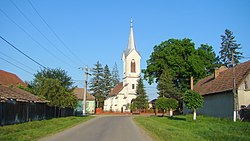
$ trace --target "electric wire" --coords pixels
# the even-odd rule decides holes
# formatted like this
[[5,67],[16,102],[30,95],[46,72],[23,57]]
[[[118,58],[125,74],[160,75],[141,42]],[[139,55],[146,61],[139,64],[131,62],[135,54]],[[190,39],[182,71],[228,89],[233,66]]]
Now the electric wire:
[[20,69],[29,74],[34,75],[32,73],[14,64],[5,59],[1,57],[0,58],[1,60],[5,61],[10,64]]
[[47,68],[32,58],[28,55],[23,52],[12,44],[0,35],[0,38],[8,44],[13,48],[22,54],[35,63],[45,69]]
[[33,71],[37,71],[35,70],[29,66],[24,64],[24,63],[21,62],[9,56],[2,52],[0,54],[12,60],[13,60],[18,63],[27,68],[28,68]]
[[64,56],[73,62],[75,61],[73,60],[59,49],[60,48],[56,47],[56,45],[43,34],[33,23],[21,10],[22,9],[19,9],[17,5],[11,0],[10,1],[21,14],[36,30],[51,44],[54,48]]
[[[1,9],[0,10],[12,23],[13,23],[21,30],[32,40],[39,46],[42,48],[53,57],[59,60],[60,62],[65,63],[65,62],[54,54],[49,50],[46,48],[35,39],[22,27],[15,22],[10,16]],[[65,64],[70,65],[68,63]]]
[[41,19],[46,25],[54,35],[61,43],[71,54],[77,58],[76,60],[78,60],[80,64],[83,63],[79,60],[82,60],[72,51],[71,50],[63,41],[53,29],[52,27],[51,29],[51,27],[41,15],[38,11],[34,6],[30,0],[28,0],[29,3],[33,9]]

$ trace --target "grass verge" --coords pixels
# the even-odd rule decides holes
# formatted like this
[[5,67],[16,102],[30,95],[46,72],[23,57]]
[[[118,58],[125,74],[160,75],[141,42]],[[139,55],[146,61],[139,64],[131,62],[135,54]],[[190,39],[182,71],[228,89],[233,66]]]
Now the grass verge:
[[48,120],[36,121],[29,122],[20,124],[3,126],[4,127],[0,127],[0,141],[32,141],[49,135],[54,134],[67,128],[72,127],[80,123],[88,120],[94,118],[91,116],[83,117],[79,117],[71,116],[73,117],[56,118]]
[[145,129],[148,133],[158,140],[164,141],[179,140],[192,141],[197,140],[201,141],[206,140],[224,140],[228,141],[233,140],[231,141],[240,140],[250,140],[250,122],[239,122],[241,121],[235,123],[231,120],[216,118],[204,116],[198,116],[196,121],[192,121],[192,115],[187,115],[185,116],[176,116],[173,118],[164,117],[148,116],[149,117],[144,116],[140,116],[134,117],[134,119],[138,125]]

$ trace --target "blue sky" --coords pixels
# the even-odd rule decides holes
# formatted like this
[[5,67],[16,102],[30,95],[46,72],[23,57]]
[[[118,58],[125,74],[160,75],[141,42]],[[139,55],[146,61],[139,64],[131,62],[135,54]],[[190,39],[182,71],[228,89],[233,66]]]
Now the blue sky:
[[[106,64],[112,69],[115,61],[119,68],[120,76],[122,71],[122,63],[121,58],[122,52],[127,46],[129,33],[130,19],[132,16],[134,23],[134,32],[136,43],[136,47],[142,56],[141,63],[141,69],[146,68],[146,61],[152,52],[155,45],[159,44],[163,41],[173,38],[181,39],[184,38],[190,38],[198,48],[200,44],[208,44],[213,46],[216,53],[218,54],[221,42],[220,35],[224,34],[226,28],[230,29],[236,37],[237,42],[241,44],[243,55],[247,58],[240,60],[243,62],[249,60],[250,54],[249,48],[250,40],[250,1],[246,0],[212,0],[208,1],[198,0],[180,1],[182,0],[170,1],[166,0],[158,1],[134,1],[130,0],[122,1],[103,1],[49,0],[29,0],[49,25],[66,45],[66,48],[54,35],[33,9],[28,0],[0,0],[0,35],[9,41],[18,48],[46,67],[65,69],[72,78],[76,81],[75,85],[82,87],[82,81],[84,72],[77,68],[87,66],[92,67],[99,60],[103,66]],[[0,40],[0,58],[0,69],[8,71],[17,74],[23,81],[29,81],[33,79],[33,75],[40,67],[19,53],[8,45],[4,41]],[[157,97],[155,85],[149,85],[145,82],[147,89],[147,93],[150,99]],[[27,20],[18,10],[15,6],[16,5],[21,11],[32,23],[31,25]],[[32,38],[32,39],[26,34],[27,32]],[[9,19],[10,17],[16,24]],[[14,64],[21,68],[17,68]],[[10,62],[3,61],[4,59]],[[32,24],[36,27],[35,29]]]

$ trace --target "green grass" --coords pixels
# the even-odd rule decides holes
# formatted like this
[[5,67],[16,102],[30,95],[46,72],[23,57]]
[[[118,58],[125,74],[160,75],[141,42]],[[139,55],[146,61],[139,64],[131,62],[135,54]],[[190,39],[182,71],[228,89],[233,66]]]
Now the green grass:
[[74,117],[56,118],[48,120],[36,121],[13,125],[9,125],[0,127],[0,141],[32,141],[49,135],[54,134],[67,128],[72,127],[80,123],[88,120],[94,117],[91,116],[87,116],[89,117]]
[[198,116],[196,121],[192,121],[192,115],[188,115],[186,116],[176,116],[172,119],[165,117],[160,117],[152,116],[148,117],[142,116],[134,117],[134,119],[138,125],[145,129],[147,132],[157,140],[163,141],[180,140],[190,141],[199,140],[199,141],[206,140],[223,140],[228,141],[233,140],[231,141],[243,140],[250,141],[250,122],[239,122],[241,121],[235,123],[231,120],[216,118],[204,116]]

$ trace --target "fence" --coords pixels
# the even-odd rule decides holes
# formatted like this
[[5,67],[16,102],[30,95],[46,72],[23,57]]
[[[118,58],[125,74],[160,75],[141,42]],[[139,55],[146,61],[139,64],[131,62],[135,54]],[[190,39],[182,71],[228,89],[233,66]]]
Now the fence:
[[57,117],[62,117],[71,116],[75,115],[74,109],[66,108],[51,107],[44,103],[39,103],[21,102],[17,102],[13,100],[12,101],[0,102],[0,124],[1,126],[6,125],[20,123],[36,120],[40,120],[49,119]]

